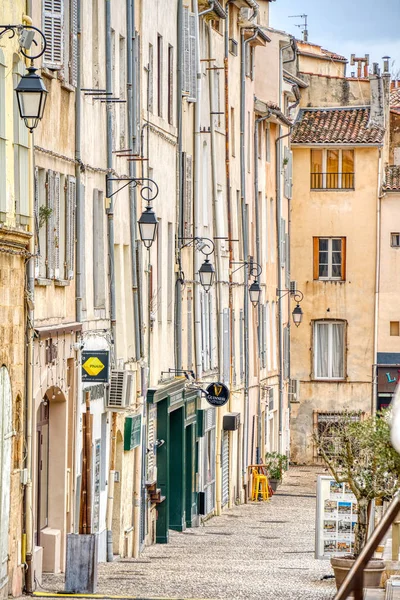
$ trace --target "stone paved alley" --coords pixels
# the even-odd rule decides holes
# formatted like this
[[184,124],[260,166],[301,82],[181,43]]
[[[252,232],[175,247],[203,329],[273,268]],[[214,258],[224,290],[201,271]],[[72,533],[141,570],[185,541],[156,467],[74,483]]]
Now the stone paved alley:
[[[314,559],[314,534],[316,475],[323,471],[310,467],[291,468],[279,490],[270,502],[251,503],[227,510],[222,516],[207,521],[204,526],[181,533],[171,532],[171,542],[167,545],[157,545],[147,548],[139,560],[122,560],[111,563],[99,565],[99,593],[132,596],[143,598],[190,598],[267,600],[271,599],[288,600],[303,598],[310,600],[323,600],[334,598],[334,580],[321,578],[331,574],[329,561],[318,561]],[[47,576],[43,582],[43,587],[48,591],[63,590],[63,577]]]

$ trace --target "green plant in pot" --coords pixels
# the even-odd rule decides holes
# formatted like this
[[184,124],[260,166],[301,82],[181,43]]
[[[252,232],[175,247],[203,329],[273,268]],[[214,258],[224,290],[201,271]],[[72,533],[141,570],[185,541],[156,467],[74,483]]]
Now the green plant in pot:
[[[355,529],[353,554],[340,557],[332,557],[331,562],[335,572],[337,588],[344,578],[365,545],[367,540],[371,503],[378,499],[391,499],[399,487],[400,456],[393,448],[390,442],[390,413],[386,411],[376,415],[363,419],[361,413],[347,412],[336,421],[327,423],[324,429],[318,431],[313,437],[319,453],[336,482],[346,484],[356,498],[358,507],[358,518]],[[365,587],[379,587],[381,575],[384,569],[384,562],[372,559],[365,570]]]
[[276,452],[271,452],[265,454],[265,464],[267,468],[268,480],[271,487],[276,492],[277,487],[281,481],[283,472],[287,470],[288,466],[288,459],[286,455],[280,454]]

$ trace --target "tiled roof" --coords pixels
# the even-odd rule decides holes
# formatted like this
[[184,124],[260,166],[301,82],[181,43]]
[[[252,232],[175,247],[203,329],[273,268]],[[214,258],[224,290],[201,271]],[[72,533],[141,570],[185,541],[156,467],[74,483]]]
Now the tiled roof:
[[292,136],[292,144],[380,144],[384,136],[384,129],[376,126],[368,127],[370,112],[369,107],[348,107],[342,108],[301,109],[293,129]]
[[296,40],[298,47],[298,53],[301,54],[322,58],[329,59],[336,61],[347,62],[347,58],[343,56],[336,53],[323,48],[319,45],[308,42],[301,40]]
[[333,59],[334,60],[344,61],[348,62],[347,61],[346,57],[343,56],[325,49],[323,48],[321,48],[322,53],[326,56]]
[[391,165],[386,167],[385,174],[385,180],[382,187],[384,191],[400,191],[400,165]]

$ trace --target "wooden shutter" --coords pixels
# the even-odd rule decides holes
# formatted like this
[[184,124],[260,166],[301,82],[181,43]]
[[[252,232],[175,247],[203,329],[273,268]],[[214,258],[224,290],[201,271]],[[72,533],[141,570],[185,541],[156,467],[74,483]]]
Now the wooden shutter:
[[230,333],[229,329],[230,315],[230,310],[231,309],[227,308],[223,310],[223,382],[229,385],[230,373]]
[[235,387],[237,382],[236,371],[236,340],[235,336],[236,328],[236,321],[235,312],[233,309],[232,314],[232,335],[231,339],[232,349],[232,367],[233,365],[232,372],[232,382]]
[[54,278],[55,261],[54,250],[54,199],[55,173],[51,170],[47,171],[46,192],[46,204],[48,211],[48,215],[46,225],[46,277],[50,279]]
[[345,281],[346,279],[346,237],[341,237],[342,243],[342,257],[341,274],[342,280]]
[[184,7],[183,12],[183,76],[182,80],[183,90],[181,90],[189,95],[190,89],[190,44],[189,21],[189,9]]
[[189,19],[189,26],[190,48],[190,71],[189,92],[189,96],[192,101],[196,101],[197,95],[197,63],[196,59],[197,55],[196,40],[196,24],[195,22],[196,18],[194,14],[190,12]]
[[54,173],[54,186],[53,209],[54,218],[53,221],[53,236],[54,266],[54,275],[55,279],[60,279],[60,220],[60,173]]
[[286,258],[286,224],[285,220],[281,218],[281,241],[280,239],[281,245],[281,266],[283,267],[285,266]]
[[73,86],[77,87],[78,77],[78,9],[77,4],[78,0],[70,0],[70,66],[69,64],[70,72],[70,82]]
[[283,339],[284,345],[284,378],[287,379],[289,375],[289,328],[286,326],[283,331],[284,335],[284,341]]
[[239,339],[240,361],[240,381],[243,381],[244,375],[244,319],[244,314],[243,309],[240,309],[239,322]]
[[319,238],[317,237],[313,237],[313,279],[318,281],[319,277]]
[[169,45],[168,52],[168,120],[169,124],[173,124],[173,109],[174,105],[173,92],[174,63],[174,58],[173,47]]
[[289,235],[287,232],[285,235],[285,250],[286,254],[285,259],[286,264],[285,267],[285,280],[286,288],[289,289],[290,285],[290,256]]
[[65,275],[66,279],[71,280],[74,276],[74,265],[75,243],[75,212],[76,190],[76,179],[69,175],[67,179],[66,200],[66,216],[65,223],[66,221],[65,254],[66,258]]
[[285,162],[284,171],[284,194],[287,199],[291,199],[292,195],[292,153],[286,145],[284,148],[284,164]]
[[43,66],[52,69],[60,69],[63,64],[63,0],[44,0],[43,5],[43,14],[44,32],[47,44],[45,53],[44,54]]
[[192,307],[192,292],[190,288],[187,293],[187,368],[192,370],[193,364],[192,331],[192,312],[193,314]]
[[153,45],[149,43],[149,70],[148,75],[149,79],[148,84],[148,108],[149,112],[153,113],[154,107],[154,54]]

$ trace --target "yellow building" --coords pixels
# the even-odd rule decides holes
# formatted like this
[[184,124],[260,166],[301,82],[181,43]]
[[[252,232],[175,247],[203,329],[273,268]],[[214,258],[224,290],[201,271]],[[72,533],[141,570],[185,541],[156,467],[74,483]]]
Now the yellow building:
[[[386,145],[384,91],[387,74],[380,76],[377,68],[375,74],[361,79],[359,87],[344,77],[342,57],[330,53],[337,62],[337,75],[325,70],[325,58],[320,59],[320,52],[308,52],[306,66],[299,55],[298,73],[309,85],[302,98],[301,108],[292,133],[292,146],[294,158],[291,256],[293,277],[305,296],[302,306],[304,313],[303,325],[293,333],[291,352],[292,377],[300,381],[300,402],[292,405],[292,439],[291,456],[293,461],[310,463],[318,458],[310,436],[316,429],[338,419],[344,410],[355,410],[367,413],[376,410],[376,401],[373,383],[377,349],[377,329],[378,309],[376,297],[377,255],[377,217],[379,205],[379,191]],[[347,90],[347,103],[342,90]]]
[[[24,570],[23,543],[25,523],[22,523],[24,486],[26,470],[26,457],[23,447],[24,424],[26,416],[25,407],[25,387],[26,339],[30,334],[26,319],[26,289],[25,285],[26,269],[33,229],[32,210],[32,181],[30,177],[31,151],[31,137],[19,115],[14,89],[25,69],[17,35],[12,38],[9,31],[0,38],[0,420],[1,426],[0,435],[0,596],[5,597],[9,594],[20,595],[22,591]],[[21,24],[25,11],[25,1],[0,3],[0,24]]]

